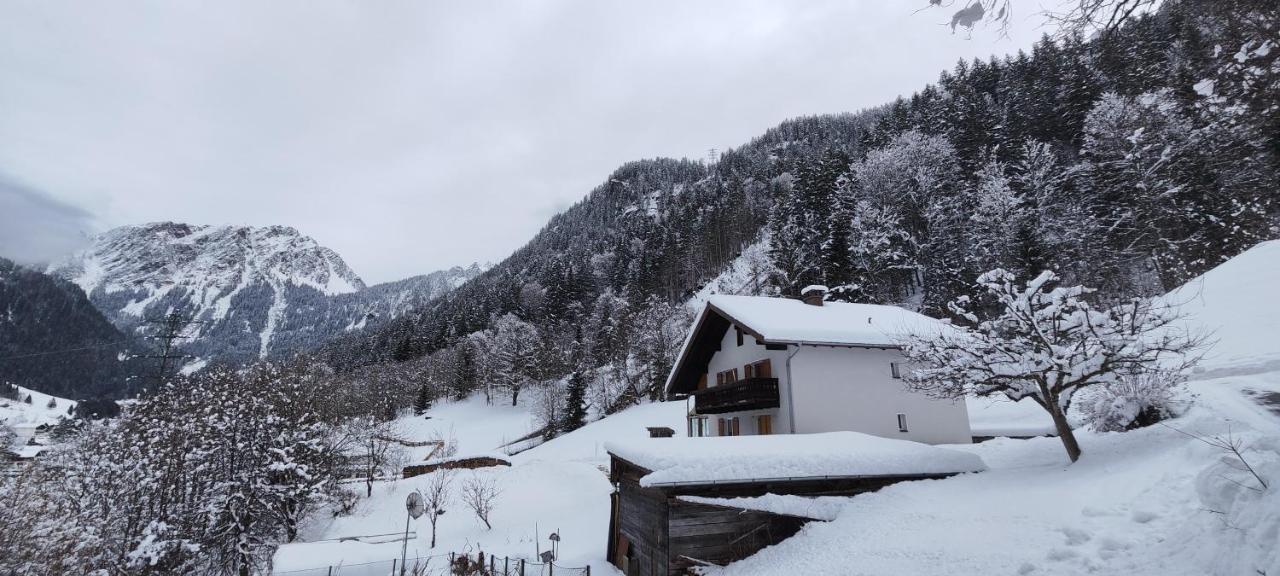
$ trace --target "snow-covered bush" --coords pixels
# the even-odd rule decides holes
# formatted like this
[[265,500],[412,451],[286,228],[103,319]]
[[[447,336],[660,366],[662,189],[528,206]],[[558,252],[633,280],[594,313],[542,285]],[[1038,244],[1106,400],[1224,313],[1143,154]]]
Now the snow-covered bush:
[[1182,383],[1182,377],[1166,370],[1154,372],[1122,375],[1114,383],[1097,387],[1081,406],[1083,416],[1091,428],[1098,431],[1122,431],[1150,425],[1172,416],[1175,393]]

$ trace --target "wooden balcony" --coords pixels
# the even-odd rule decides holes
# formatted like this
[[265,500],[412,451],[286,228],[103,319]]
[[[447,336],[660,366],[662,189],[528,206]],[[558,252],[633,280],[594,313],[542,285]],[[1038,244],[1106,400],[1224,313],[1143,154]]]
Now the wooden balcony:
[[778,380],[774,378],[749,378],[729,384],[711,387],[696,391],[692,395],[695,400],[695,413],[702,415],[774,408],[779,407],[779,393]]

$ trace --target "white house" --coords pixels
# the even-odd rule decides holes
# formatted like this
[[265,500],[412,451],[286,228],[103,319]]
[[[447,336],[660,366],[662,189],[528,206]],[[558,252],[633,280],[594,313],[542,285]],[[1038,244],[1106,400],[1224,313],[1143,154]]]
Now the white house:
[[899,307],[822,301],[824,287],[809,287],[801,300],[783,298],[713,295],[699,314],[666,383],[668,396],[690,398],[689,436],[714,436],[851,431],[934,444],[971,442],[971,436],[965,402],[933,398],[907,389],[901,377],[905,372],[897,336],[913,331],[948,329],[944,323]]

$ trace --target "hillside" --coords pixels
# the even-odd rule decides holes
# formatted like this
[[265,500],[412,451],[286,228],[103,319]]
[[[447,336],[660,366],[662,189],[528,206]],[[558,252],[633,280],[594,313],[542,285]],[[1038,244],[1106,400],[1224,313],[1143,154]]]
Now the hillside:
[[7,382],[65,398],[85,398],[102,396],[121,397],[135,388],[136,380],[146,367],[128,356],[142,352],[140,344],[114,327],[93,305],[77,285],[0,258],[0,383]]
[[[1215,21],[1234,17],[1226,5],[1184,0],[1137,18],[1103,38],[1042,40],[1028,53],[960,63],[914,94],[869,111],[791,119],[709,163],[668,158],[630,162],[606,177],[579,202],[555,217],[523,248],[461,288],[375,330],[349,335],[326,347],[325,359],[338,370],[412,364],[435,387],[461,396],[483,383],[504,382],[505,394],[518,395],[521,382],[558,382],[576,370],[622,383],[592,402],[605,413],[644,399],[658,399],[675,337],[684,330],[678,306],[711,288],[791,295],[809,283],[831,286],[830,298],[906,306],[937,317],[947,317],[949,301],[975,295],[974,278],[996,267],[1027,277],[1051,268],[1067,283],[1093,287],[1102,301],[1163,294],[1280,231],[1273,187],[1280,162],[1266,115],[1221,105],[1225,97],[1206,93],[1204,80],[1227,75],[1233,61],[1213,46],[1242,46],[1248,33]],[[707,286],[743,253],[754,254],[751,270],[736,270],[739,287]],[[502,350],[513,334],[539,342],[532,350]],[[477,357],[501,358],[497,365],[478,365]]]
[[478,267],[452,269],[368,288],[336,253],[290,227],[201,226],[166,222],[116,228],[96,237],[88,248],[51,267],[48,272],[76,283],[121,331],[138,336],[148,331],[147,322],[176,310],[196,321],[182,345],[184,352],[195,357],[193,368],[213,360],[241,362],[270,357],[281,357],[316,346],[344,332],[375,327],[453,288],[479,272]]

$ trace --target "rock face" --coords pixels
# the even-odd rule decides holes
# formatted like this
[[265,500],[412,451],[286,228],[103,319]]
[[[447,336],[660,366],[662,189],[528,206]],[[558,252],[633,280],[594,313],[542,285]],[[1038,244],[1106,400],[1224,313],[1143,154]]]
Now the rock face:
[[87,249],[49,268],[49,273],[69,280],[80,286],[112,323],[127,333],[138,335],[146,331],[146,321],[177,311],[196,320],[181,348],[195,358],[186,367],[192,370],[210,361],[245,362],[260,358],[277,357],[316,346],[341,333],[379,324],[454,287],[460,277],[464,282],[469,269],[456,269],[369,288],[334,251],[289,227],[206,226],[166,222],[116,228],[96,237]]

